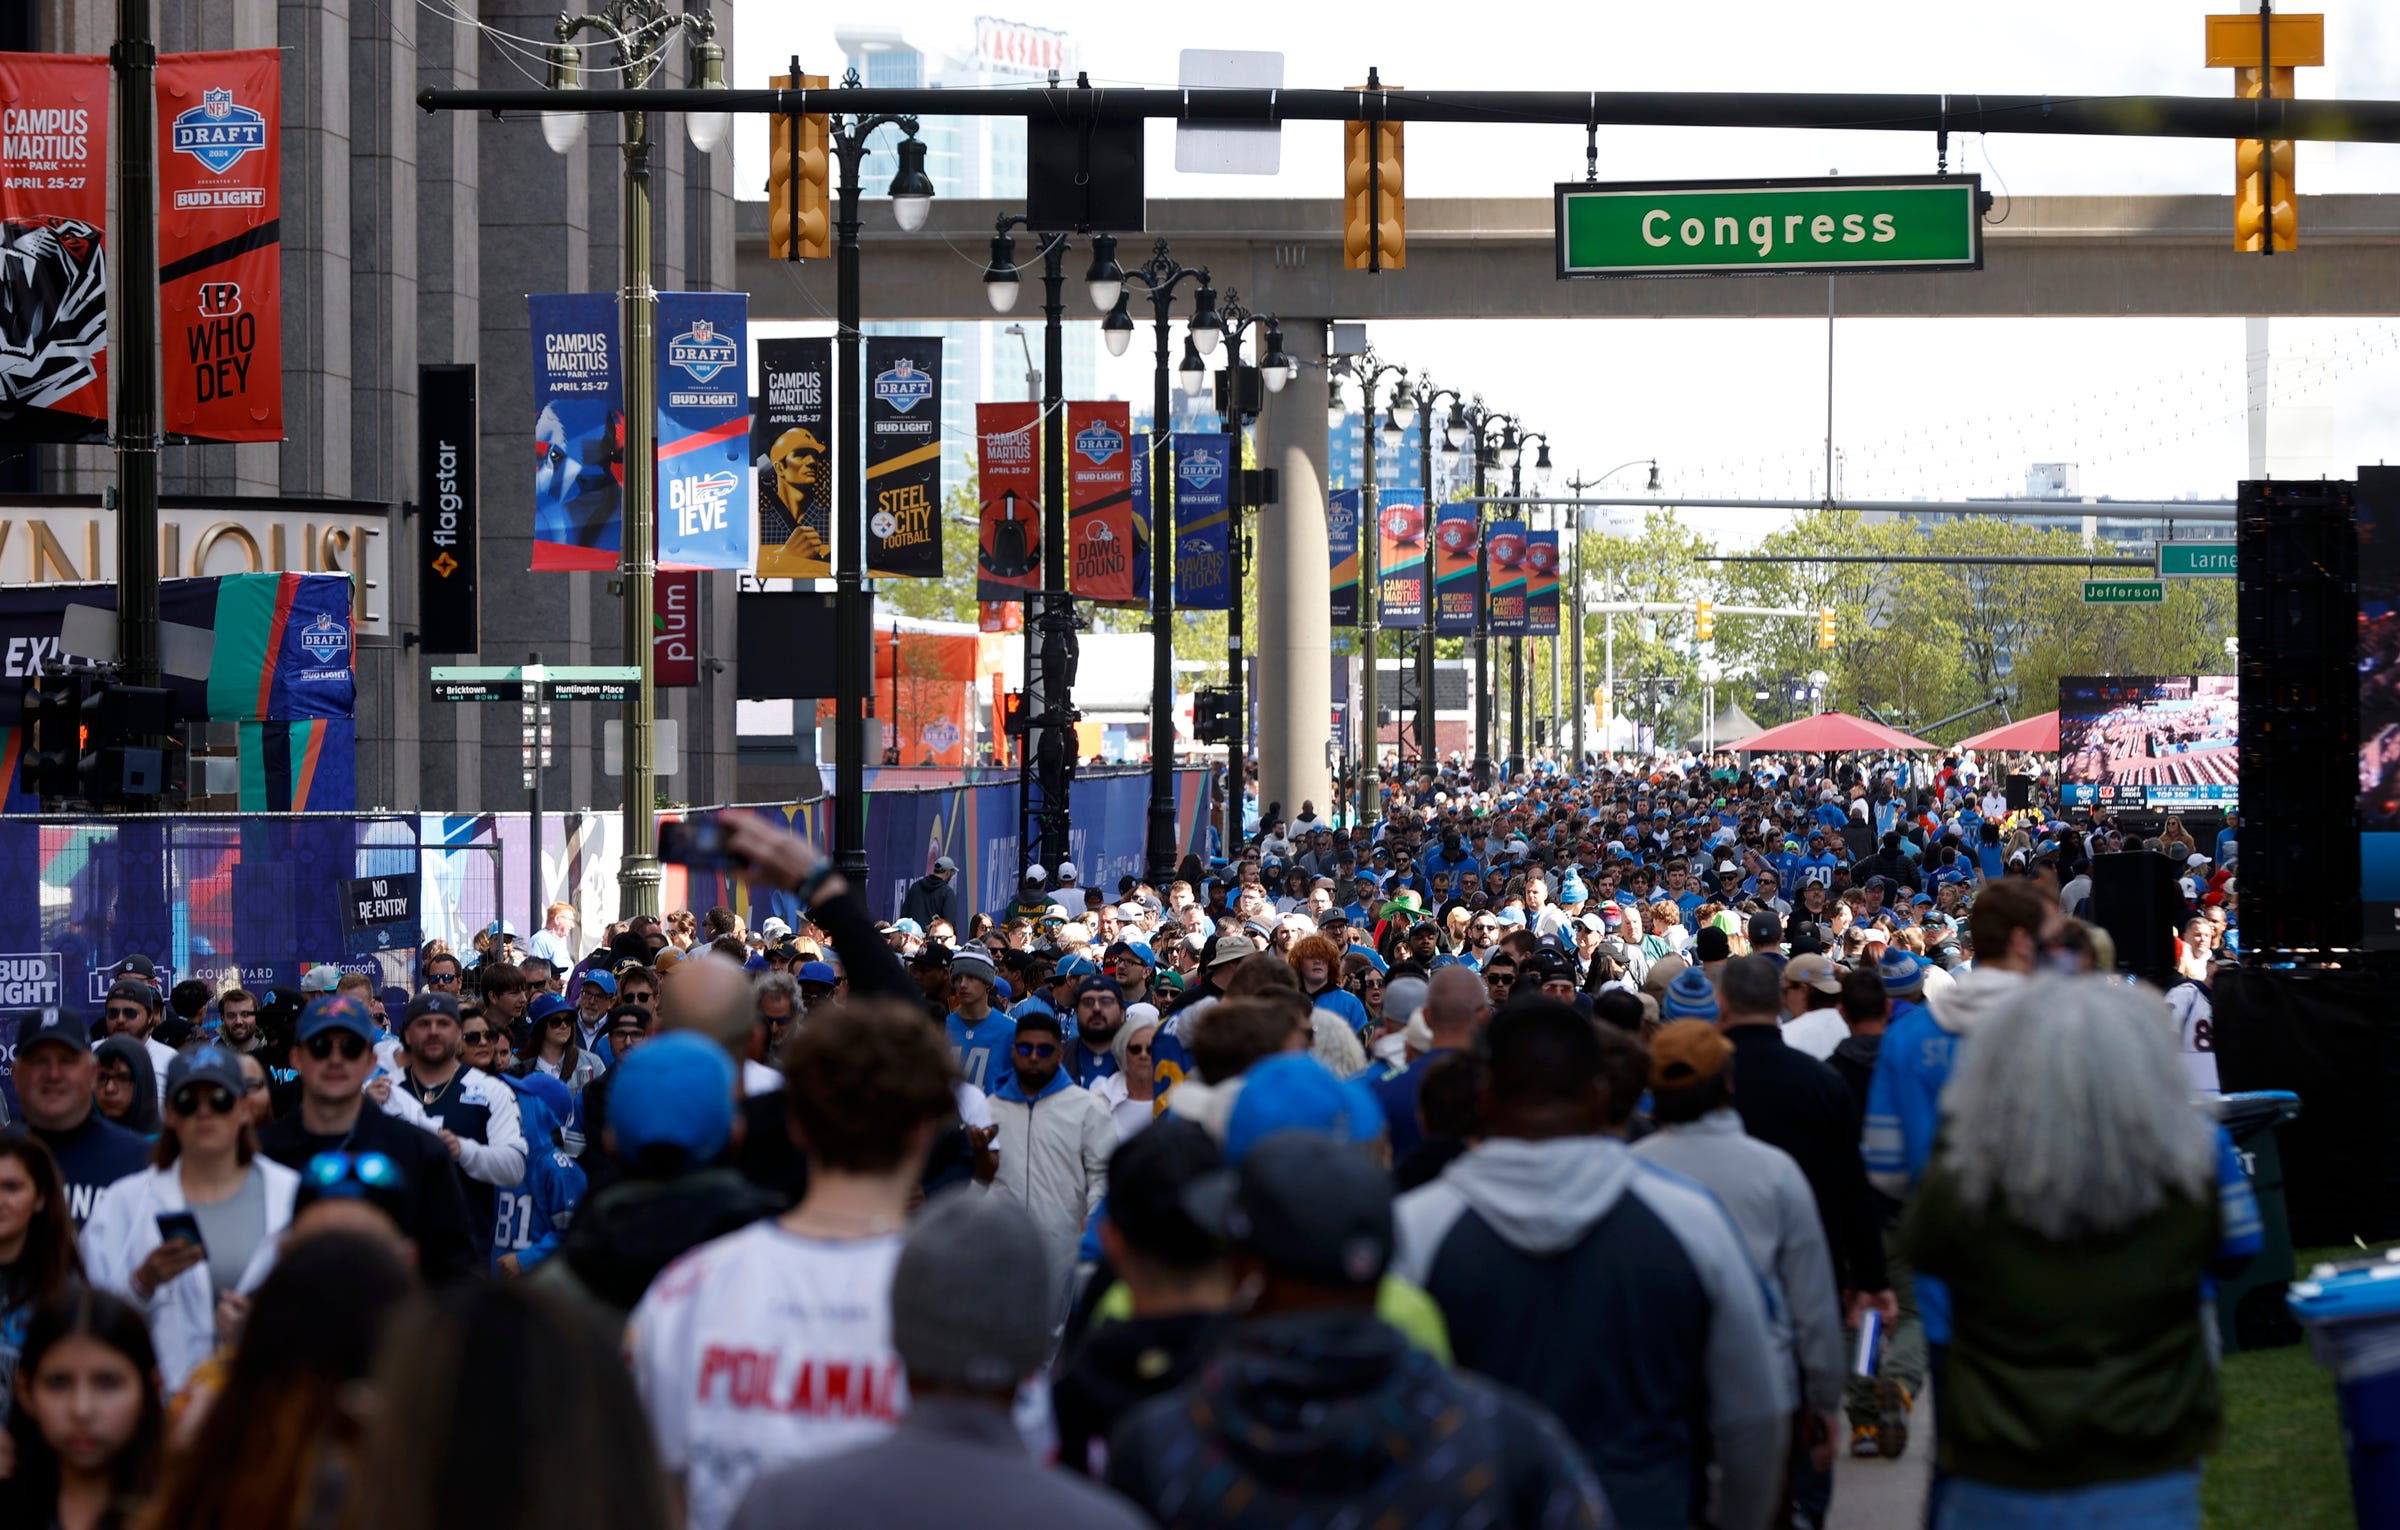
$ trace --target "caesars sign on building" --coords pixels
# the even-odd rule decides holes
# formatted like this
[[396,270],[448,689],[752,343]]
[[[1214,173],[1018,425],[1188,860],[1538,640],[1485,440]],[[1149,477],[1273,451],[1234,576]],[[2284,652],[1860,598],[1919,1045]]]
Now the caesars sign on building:
[[[169,499],[161,509],[159,562],[162,578],[178,578],[258,572],[351,573],[356,630],[363,635],[389,635],[389,507],[379,503],[336,500]],[[0,586],[113,582],[116,578],[116,512],[86,497],[48,501],[38,497],[0,499]]]

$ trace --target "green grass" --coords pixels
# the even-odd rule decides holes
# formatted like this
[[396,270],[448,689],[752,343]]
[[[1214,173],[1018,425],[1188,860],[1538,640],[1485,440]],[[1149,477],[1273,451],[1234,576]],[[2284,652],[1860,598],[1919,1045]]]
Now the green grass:
[[[2207,1530],[2245,1530],[2272,1525],[2277,1530],[2347,1530],[2354,1522],[2331,1375],[2314,1363],[2305,1344],[2228,1356],[2221,1377],[2227,1413],[2224,1445],[2206,1462],[2203,1490]],[[2296,1266],[2303,1275],[2319,1260],[2358,1256],[2359,1249],[2298,1249]]]

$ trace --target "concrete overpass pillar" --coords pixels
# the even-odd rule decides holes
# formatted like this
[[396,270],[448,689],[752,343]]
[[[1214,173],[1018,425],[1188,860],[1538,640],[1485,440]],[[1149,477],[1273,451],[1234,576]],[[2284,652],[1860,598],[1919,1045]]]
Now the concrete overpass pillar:
[[1285,320],[1285,348],[1302,367],[1300,380],[1275,398],[1262,413],[1260,462],[1279,471],[1281,504],[1259,511],[1255,565],[1258,582],[1258,752],[1261,806],[1279,801],[1287,818],[1306,800],[1330,817],[1333,787],[1326,757],[1331,735],[1330,696],[1331,637],[1326,518],[1328,439],[1321,384],[1326,336],[1321,322]]
[[2252,316],[2245,320],[2245,355],[2247,378],[2247,478],[2254,479],[2308,480],[2323,477],[2346,478],[2352,467],[2334,462],[2332,405],[2303,404],[2275,397],[2278,371],[2286,372],[2286,391],[2297,388],[2287,375],[2298,370],[2289,359],[2277,357],[2269,318]]

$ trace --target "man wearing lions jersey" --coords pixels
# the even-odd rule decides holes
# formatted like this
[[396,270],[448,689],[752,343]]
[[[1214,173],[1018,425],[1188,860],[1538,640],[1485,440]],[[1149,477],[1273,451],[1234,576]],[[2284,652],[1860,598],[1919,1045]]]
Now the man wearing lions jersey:
[[878,1438],[907,1411],[906,1381],[891,1339],[889,1295],[909,1205],[935,1131],[956,1116],[952,1064],[943,1035],[914,1006],[878,1001],[849,1005],[811,1020],[787,1051],[785,1096],[789,1129],[809,1164],[807,1195],[789,1212],[702,1245],[665,1268],[634,1311],[626,1336],[634,1375],[667,1468],[683,1483],[690,1530],[721,1530],[758,1474],[786,1463],[821,1456]]

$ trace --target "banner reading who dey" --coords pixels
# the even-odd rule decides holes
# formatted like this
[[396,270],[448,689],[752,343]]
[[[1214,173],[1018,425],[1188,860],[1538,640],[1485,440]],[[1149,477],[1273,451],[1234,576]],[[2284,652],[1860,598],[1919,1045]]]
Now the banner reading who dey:
[[752,518],[747,456],[749,425],[747,393],[746,293],[661,292],[657,299],[658,364],[656,421],[658,561],[663,569],[747,570],[752,563]]
[[283,440],[280,293],[280,60],[276,49],[163,55],[156,72],[163,417],[169,435],[189,441],[238,442]]
[[760,383],[751,441],[759,530],[758,575],[771,578],[831,579],[833,545],[830,392],[831,341],[827,338],[763,339],[758,344]]
[[938,382],[943,344],[939,337],[869,337],[864,351],[868,378],[866,469],[869,523],[867,572],[874,576],[939,578],[942,573],[940,505],[941,408]]
[[622,535],[621,491],[624,418],[617,354],[617,297],[608,293],[531,295],[529,301],[537,446],[532,570],[537,571],[607,571],[617,568]]
[[1181,610],[1226,610],[1233,598],[1230,549],[1230,490],[1233,453],[1233,437],[1223,433],[1182,433],[1171,437],[1175,484],[1175,602]]
[[0,263],[10,300],[0,307],[0,440],[84,443],[108,438],[108,264],[104,243],[108,193],[110,64],[100,56],[0,54]]

